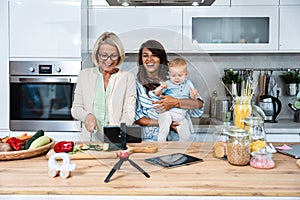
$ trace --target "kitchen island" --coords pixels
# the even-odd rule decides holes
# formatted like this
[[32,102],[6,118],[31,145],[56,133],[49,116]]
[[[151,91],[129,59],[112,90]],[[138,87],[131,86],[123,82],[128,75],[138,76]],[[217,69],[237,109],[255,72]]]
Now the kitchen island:
[[[104,183],[104,180],[113,166],[119,159],[112,159],[71,160],[78,165],[67,180],[59,177],[51,178],[48,175],[48,161],[45,155],[29,159],[9,161],[0,161],[0,199],[25,199],[27,195],[42,195],[36,199],[52,199],[50,198],[60,199],[60,197],[71,199],[79,196],[79,199],[93,199],[93,194],[108,200],[107,196],[123,199],[129,196],[136,199],[150,198],[156,195],[155,199],[165,199],[170,196],[176,199],[192,199],[200,196],[209,199],[224,198],[241,199],[249,197],[259,199],[268,198],[281,199],[278,197],[286,197],[283,199],[298,199],[300,196],[300,169],[296,164],[296,159],[276,152],[273,158],[277,167],[267,170],[256,169],[249,166],[237,166],[231,165],[225,160],[217,159],[213,157],[211,150],[212,144],[196,142],[191,143],[171,142],[164,143],[149,143],[131,144],[135,146],[157,145],[159,152],[153,154],[139,153],[133,154],[129,157],[150,174],[150,178],[147,178],[133,167],[128,162],[124,162],[120,170],[116,172],[108,183]],[[144,159],[178,152],[186,153],[193,156],[202,158],[204,162],[168,169],[164,169],[160,167],[146,163]]]

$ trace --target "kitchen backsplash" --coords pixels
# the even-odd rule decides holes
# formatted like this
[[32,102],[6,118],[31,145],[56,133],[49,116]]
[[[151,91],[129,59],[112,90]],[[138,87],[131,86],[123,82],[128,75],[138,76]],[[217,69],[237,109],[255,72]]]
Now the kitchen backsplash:
[[[199,91],[201,95],[206,101],[204,115],[209,116],[209,99],[215,89],[218,95],[218,99],[223,99],[230,98],[225,95],[225,89],[221,82],[221,78],[224,74],[224,69],[228,69],[232,68],[237,69],[247,69],[251,68],[256,69],[292,69],[300,69],[300,54],[253,54],[199,54],[173,54],[169,54],[169,60],[179,56],[185,58],[188,62],[189,77]],[[279,97],[282,104],[282,109],[279,115],[279,119],[293,119],[294,113],[288,106],[288,103],[294,103],[296,100],[296,96],[287,96],[285,93],[285,86],[279,76],[284,71],[274,71],[273,75],[278,86],[281,90]],[[122,68],[126,70],[131,71],[136,75],[137,69],[137,54],[127,54]],[[93,66],[90,54],[82,54],[83,68],[89,67]],[[260,70],[255,70],[253,73],[253,81],[257,81]]]

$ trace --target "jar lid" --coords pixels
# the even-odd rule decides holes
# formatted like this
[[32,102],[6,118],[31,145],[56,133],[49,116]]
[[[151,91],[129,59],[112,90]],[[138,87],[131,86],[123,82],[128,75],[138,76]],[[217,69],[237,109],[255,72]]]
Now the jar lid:
[[241,129],[237,127],[231,127],[229,131],[229,134],[228,135],[232,137],[244,137],[248,136],[248,131],[243,129]]

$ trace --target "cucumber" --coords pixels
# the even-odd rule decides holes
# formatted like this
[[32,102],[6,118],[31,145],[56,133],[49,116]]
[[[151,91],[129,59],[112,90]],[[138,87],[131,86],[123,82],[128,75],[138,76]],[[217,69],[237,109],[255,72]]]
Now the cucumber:
[[24,148],[24,150],[30,149],[29,148],[30,146],[33,141],[42,136],[44,136],[44,131],[42,130],[38,130],[30,139],[26,141]]
[[51,140],[50,139],[48,136],[44,135],[45,136],[42,136],[33,141],[30,146],[29,149],[34,149],[45,145],[50,143]]

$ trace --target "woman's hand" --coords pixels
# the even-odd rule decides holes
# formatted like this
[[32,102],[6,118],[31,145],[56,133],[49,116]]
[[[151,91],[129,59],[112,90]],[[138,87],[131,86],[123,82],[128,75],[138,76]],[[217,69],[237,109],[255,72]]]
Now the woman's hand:
[[171,109],[172,108],[176,107],[178,108],[180,107],[178,99],[170,96],[160,95],[161,99],[162,100],[158,100],[154,102],[153,103],[153,104],[157,104],[158,105],[154,107],[160,111],[160,112],[164,112]]
[[96,128],[97,130],[97,122],[96,117],[92,114],[88,114],[84,123],[85,125],[86,130],[91,133],[93,133]]
[[170,128],[172,130],[176,132],[177,134],[178,132],[177,127],[179,124],[179,122],[173,121],[172,122]]
[[170,96],[160,95],[161,99],[151,103],[157,105],[153,107],[161,112],[164,112],[173,108],[191,109],[196,109],[201,108],[203,107],[203,103],[202,101],[197,99],[196,100],[190,99],[192,98],[178,99]]

